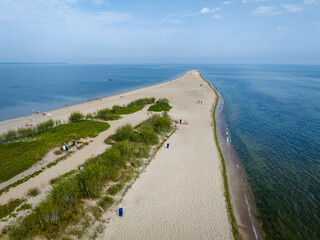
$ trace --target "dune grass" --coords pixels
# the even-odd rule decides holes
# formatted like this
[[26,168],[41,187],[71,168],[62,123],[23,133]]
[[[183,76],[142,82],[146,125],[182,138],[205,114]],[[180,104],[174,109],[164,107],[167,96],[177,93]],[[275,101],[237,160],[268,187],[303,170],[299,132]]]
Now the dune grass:
[[161,98],[163,99],[158,99],[155,104],[149,107],[148,111],[160,112],[164,111],[168,111],[172,108],[169,104],[169,100],[165,98]]
[[222,167],[222,173],[225,191],[224,195],[227,203],[227,208],[229,215],[230,221],[231,223],[233,236],[235,240],[239,240],[239,235],[238,230],[236,224],[236,220],[233,211],[231,203],[231,199],[230,194],[228,181],[225,161],[221,150],[219,144],[217,135],[216,118],[215,119],[216,110],[219,100],[219,96],[217,92],[211,85],[208,81],[204,79],[202,75],[200,73],[201,78],[206,82],[215,93],[216,97],[216,101],[214,107],[213,115],[214,127],[214,137],[217,148],[220,156]]
[[11,214],[16,208],[18,206],[22,203],[24,202],[24,200],[16,199],[17,200],[12,200],[6,204],[4,205],[0,205],[0,219],[1,219]]
[[42,159],[49,150],[55,147],[57,147],[74,139],[78,139],[88,137],[94,137],[99,133],[108,129],[111,126],[107,123],[92,121],[81,121],[79,122],[74,122],[57,126],[49,130],[37,134],[31,138],[24,141],[12,142],[5,144],[0,144],[0,182],[6,181],[29,168],[34,164]]
[[9,130],[5,133],[0,135],[0,143],[6,143],[18,140],[32,137],[39,133],[46,131],[52,128],[56,125],[60,125],[60,123],[58,120],[56,123],[51,119],[50,119],[46,121],[38,124],[39,125],[29,127],[27,128],[20,128],[16,130]]
[[[47,198],[36,207],[30,214],[25,217],[19,225],[12,225],[9,229],[9,239],[26,239],[31,238],[36,235],[43,236],[50,238],[55,237],[69,224],[76,221],[80,215],[83,203],[81,199],[90,198],[96,198],[101,196],[101,192],[106,182],[111,181],[117,181],[124,178],[123,173],[132,167],[127,165],[137,159],[148,157],[150,146],[143,142],[131,141],[127,140],[116,142],[112,147],[107,149],[104,153],[96,157],[88,159],[85,163],[83,170],[76,170],[73,174],[65,176],[60,179],[54,179],[53,188]],[[165,124],[158,124],[156,123],[165,122],[171,124],[170,118],[167,115],[162,117],[153,117],[144,122],[136,131],[138,135],[144,126],[149,126],[158,134],[166,132],[170,130]],[[113,204],[113,199],[109,198],[105,198],[97,203],[103,207],[108,207]],[[112,193],[120,191],[123,183],[122,182],[113,186]]]
[[136,112],[142,110],[145,105],[154,103],[155,102],[155,98],[142,98],[133,101],[126,105],[122,106],[116,105],[111,108],[113,109],[106,108],[98,110],[97,114],[92,117],[105,120],[116,120],[121,118],[121,115],[131,114]]

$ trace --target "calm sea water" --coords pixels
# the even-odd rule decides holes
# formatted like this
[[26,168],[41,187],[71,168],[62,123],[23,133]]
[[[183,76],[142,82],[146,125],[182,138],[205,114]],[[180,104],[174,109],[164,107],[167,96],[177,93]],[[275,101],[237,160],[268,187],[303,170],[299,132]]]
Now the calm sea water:
[[232,142],[244,167],[253,191],[263,225],[267,235],[267,239],[320,239],[320,66],[252,65],[210,65],[199,67],[204,77],[212,82],[224,97],[225,103],[226,121],[228,125]]
[[[43,111],[63,107],[65,103],[72,104],[81,103],[84,99],[107,96],[138,88],[156,84],[170,80],[191,69],[198,68],[206,79],[212,82],[224,97],[226,117],[232,143],[243,165],[252,188],[259,211],[261,220],[268,239],[320,239],[320,101],[320,66],[263,65],[106,65],[0,65],[0,120],[31,114],[31,109]],[[110,77],[114,81],[107,81]]]
[[[100,97],[104,97],[139,88],[157,84],[173,79],[189,69],[184,66],[178,65],[84,65],[62,64],[0,64],[0,87],[1,91],[0,98],[0,121],[31,114],[32,110],[37,111],[47,111],[63,107],[67,104],[70,105],[81,103],[86,99]],[[108,81],[111,77],[112,81]]]

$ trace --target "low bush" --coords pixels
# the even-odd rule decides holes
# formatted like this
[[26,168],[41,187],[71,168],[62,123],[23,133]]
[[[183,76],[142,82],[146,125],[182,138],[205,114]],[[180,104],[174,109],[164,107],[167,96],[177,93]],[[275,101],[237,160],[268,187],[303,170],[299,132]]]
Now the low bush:
[[30,209],[32,209],[32,206],[30,204],[26,203],[24,204],[19,208],[18,207],[17,211],[22,211]]
[[117,184],[116,184],[110,187],[107,191],[107,193],[111,195],[115,195],[120,191],[123,189],[124,185],[124,183],[119,183]]
[[99,199],[98,205],[104,209],[105,210],[106,210],[110,207],[111,207],[114,202],[114,199],[112,197],[107,196],[103,197],[100,201]]
[[129,107],[133,107],[141,105],[145,105],[154,103],[155,102],[155,98],[153,97],[151,98],[143,98],[135,100],[131,102],[126,106]]
[[169,103],[168,99],[164,98],[163,98],[161,99],[160,99],[153,105],[149,107],[148,111],[160,112],[163,111],[168,111],[172,108],[169,104]]
[[74,111],[76,112],[72,112],[69,118],[69,122],[75,122],[80,121],[84,119],[84,115],[80,112],[78,111]]
[[41,191],[37,188],[32,188],[28,190],[27,195],[32,197],[37,196],[40,192]]

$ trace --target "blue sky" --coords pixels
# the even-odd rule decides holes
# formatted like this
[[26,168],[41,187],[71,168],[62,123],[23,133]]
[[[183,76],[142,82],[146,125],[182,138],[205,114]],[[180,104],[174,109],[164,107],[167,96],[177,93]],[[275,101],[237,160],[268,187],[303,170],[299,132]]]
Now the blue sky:
[[218,1],[174,0],[149,1],[143,0],[116,0],[0,0],[0,62],[7,61],[53,62],[58,61],[77,63],[135,63],[158,62],[181,63],[309,63],[320,64],[320,0],[240,0]]

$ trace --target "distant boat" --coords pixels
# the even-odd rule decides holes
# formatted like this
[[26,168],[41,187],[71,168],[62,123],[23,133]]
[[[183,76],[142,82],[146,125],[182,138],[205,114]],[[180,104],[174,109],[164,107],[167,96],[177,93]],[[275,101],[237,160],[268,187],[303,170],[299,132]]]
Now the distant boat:
[[111,78],[108,79],[109,81],[113,81],[113,79]]

